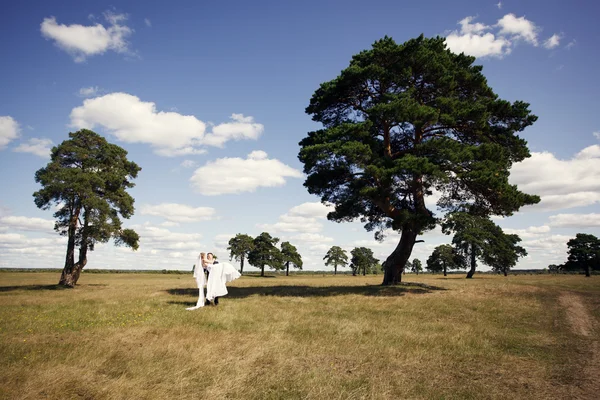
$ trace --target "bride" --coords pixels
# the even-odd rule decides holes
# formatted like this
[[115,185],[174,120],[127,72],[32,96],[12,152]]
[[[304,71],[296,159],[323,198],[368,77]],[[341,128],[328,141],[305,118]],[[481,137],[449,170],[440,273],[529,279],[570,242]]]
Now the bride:
[[[229,263],[221,263],[216,261],[213,254],[201,252],[199,256],[194,270],[194,274],[199,290],[199,297],[196,306],[187,308],[187,310],[194,310],[212,302],[216,305],[218,304],[218,298],[228,294],[226,283],[237,279],[242,275]],[[207,289],[205,299],[204,292],[204,288],[205,284]],[[206,278],[205,271],[208,273],[208,278]]]

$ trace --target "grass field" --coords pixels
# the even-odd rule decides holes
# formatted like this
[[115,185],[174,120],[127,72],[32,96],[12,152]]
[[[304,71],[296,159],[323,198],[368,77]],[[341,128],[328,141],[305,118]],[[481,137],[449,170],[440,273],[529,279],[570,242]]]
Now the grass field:
[[128,274],[83,274],[76,290],[60,290],[55,285],[58,274],[1,272],[0,277],[0,398],[177,399],[540,399],[597,398],[600,357],[598,338],[600,315],[600,277],[529,275],[503,277],[480,274],[470,281],[461,276],[413,275],[404,277],[406,284],[398,287],[380,287],[381,277],[321,276],[243,277],[230,285],[230,294],[218,306],[189,311],[184,310],[198,299],[192,275]]

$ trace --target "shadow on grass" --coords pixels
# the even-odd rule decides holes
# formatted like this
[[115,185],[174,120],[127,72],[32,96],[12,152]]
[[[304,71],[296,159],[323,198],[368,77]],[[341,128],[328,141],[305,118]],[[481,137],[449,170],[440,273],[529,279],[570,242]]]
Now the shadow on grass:
[[[73,289],[60,285],[55,284],[53,285],[36,285],[4,286],[0,286],[0,292],[6,292],[22,290],[29,291],[37,291],[52,290],[50,291],[58,290],[58,291],[62,290],[66,290]],[[106,284],[77,284],[75,288],[96,287],[102,287],[109,286]]]
[[56,285],[32,285],[10,286],[0,286],[0,292],[7,292],[21,290],[35,291],[50,290],[62,290],[69,289],[63,286],[54,284]]
[[[395,286],[365,285],[366,286],[333,286],[323,287],[291,285],[244,287],[229,287],[227,298],[243,298],[255,295],[285,297],[325,297],[345,295],[358,295],[378,297],[393,297],[402,296],[406,294],[424,294],[447,289],[439,287],[417,283],[406,283]],[[168,289],[167,292],[172,295],[191,296],[198,296],[198,288],[177,288],[175,289]]]

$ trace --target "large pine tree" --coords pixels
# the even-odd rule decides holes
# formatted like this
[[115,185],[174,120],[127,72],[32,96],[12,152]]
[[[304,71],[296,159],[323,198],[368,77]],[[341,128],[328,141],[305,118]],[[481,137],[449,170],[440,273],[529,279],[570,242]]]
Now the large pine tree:
[[[94,250],[95,242],[106,242],[112,238],[117,245],[125,245],[137,250],[139,238],[136,232],[130,229],[123,229],[120,217],[130,218],[134,211],[134,199],[125,191],[135,186],[130,180],[135,178],[141,169],[136,163],[127,160],[127,152],[119,146],[108,143],[106,139],[92,131],[83,129],[74,133],[68,133],[70,138],[52,149],[51,160],[47,165],[36,172],[35,179],[43,187],[33,194],[35,203],[39,208],[48,209],[54,204],[59,209],[53,214],[56,219],[55,230],[68,238],[65,263],[59,284],[68,287],[74,287],[79,278],[81,271],[87,263],[87,253]],[[78,261],[75,262],[75,247],[79,248]]]
[[424,200],[435,189],[442,193],[438,205],[443,211],[475,210],[480,215],[510,215],[524,205],[538,202],[540,198],[521,192],[507,181],[511,165],[530,156],[525,140],[516,135],[538,119],[529,111],[529,105],[521,101],[510,102],[500,99],[487,84],[481,66],[473,65],[475,58],[464,54],[456,54],[447,49],[443,38],[425,38],[421,36],[399,45],[387,37],[374,43],[372,48],[356,55],[338,77],[322,84],[312,97],[306,112],[324,128],[310,133],[300,143],[299,157],[307,175],[305,185],[310,193],[319,195],[322,201],[332,203],[336,209],[327,216],[331,220],[340,222],[361,219],[369,231],[376,230],[376,238],[380,238],[386,228],[402,232],[396,248],[384,263],[385,269],[383,284],[394,284],[398,282],[418,236],[434,227],[439,222]]

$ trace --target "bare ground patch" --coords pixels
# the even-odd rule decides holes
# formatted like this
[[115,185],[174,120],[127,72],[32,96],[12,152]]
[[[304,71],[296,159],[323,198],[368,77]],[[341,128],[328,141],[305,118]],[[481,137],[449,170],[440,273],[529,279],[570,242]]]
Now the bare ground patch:
[[597,398],[600,391],[600,382],[597,377],[600,376],[600,346],[597,339],[594,336],[594,328],[596,322],[586,306],[584,298],[577,294],[569,292],[562,292],[558,299],[561,306],[565,309],[567,321],[573,333],[581,337],[581,346],[583,347],[580,352],[581,366],[581,379],[579,383],[572,393],[574,398],[587,399]]

